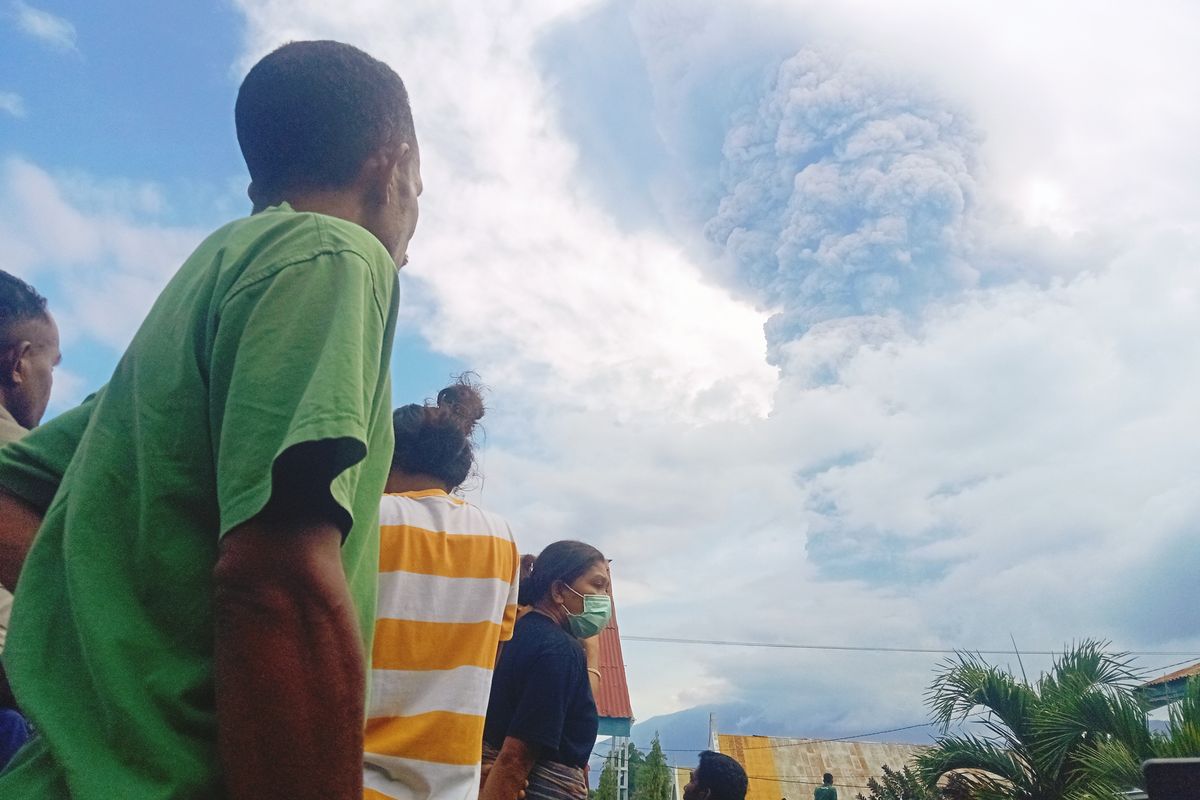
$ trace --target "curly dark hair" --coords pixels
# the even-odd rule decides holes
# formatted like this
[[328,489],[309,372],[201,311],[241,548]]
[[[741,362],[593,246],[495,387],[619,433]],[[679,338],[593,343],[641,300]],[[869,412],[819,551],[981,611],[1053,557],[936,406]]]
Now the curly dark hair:
[[389,66],[348,44],[326,40],[289,42],[262,58],[247,74],[239,90],[234,110],[237,136],[257,196],[279,199],[283,192],[301,189],[330,189],[348,186],[374,151],[393,142],[415,143],[415,133],[408,95],[402,80]]
[[409,404],[393,411],[393,425],[395,440],[392,468],[406,473],[431,475],[442,481],[452,490],[460,486],[470,474],[475,462],[473,438],[475,427],[486,411],[482,398],[483,387],[477,383],[474,373],[466,373],[438,393],[436,404]]
[[694,772],[694,778],[697,785],[710,790],[709,800],[744,800],[748,785],[748,778],[742,766],[730,756],[712,751],[702,751],[699,756],[699,763]]

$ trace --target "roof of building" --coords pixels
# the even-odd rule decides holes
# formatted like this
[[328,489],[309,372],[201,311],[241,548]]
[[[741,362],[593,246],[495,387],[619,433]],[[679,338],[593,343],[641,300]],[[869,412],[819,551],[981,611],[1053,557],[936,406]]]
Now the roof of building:
[[834,786],[843,789],[846,797],[854,797],[857,792],[866,792],[868,778],[881,778],[883,764],[899,771],[927,746],[895,743],[856,742],[718,734],[719,752],[729,755],[742,764],[750,780],[746,800],[808,800],[822,781],[823,773],[830,772],[834,778]]
[[1196,676],[1200,676],[1200,662],[1154,679],[1142,684],[1146,686],[1161,685],[1182,679]]
[[599,717],[632,720],[633,717],[617,621],[615,605],[609,623],[599,635],[600,662],[599,667],[601,674],[598,693],[595,698]]

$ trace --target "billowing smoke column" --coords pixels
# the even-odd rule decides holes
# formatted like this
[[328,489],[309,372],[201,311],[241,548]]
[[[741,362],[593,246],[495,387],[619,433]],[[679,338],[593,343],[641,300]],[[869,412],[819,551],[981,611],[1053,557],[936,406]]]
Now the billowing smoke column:
[[766,325],[772,360],[780,361],[780,347],[819,323],[849,317],[917,312],[930,299],[974,284],[977,276],[964,260],[974,189],[973,173],[979,137],[966,119],[928,95],[873,70],[864,60],[803,50],[780,64],[764,97],[737,114],[724,142],[723,180],[727,192],[706,229],[710,239],[724,248],[764,305],[778,310]]

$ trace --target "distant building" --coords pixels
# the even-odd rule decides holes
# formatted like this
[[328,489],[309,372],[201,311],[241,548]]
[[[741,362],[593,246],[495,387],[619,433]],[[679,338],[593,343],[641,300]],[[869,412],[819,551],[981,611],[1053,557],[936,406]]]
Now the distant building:
[[628,744],[634,718],[628,688],[616,612],[615,603],[609,624],[599,634],[601,676],[598,691],[595,698],[599,717],[598,735],[611,737],[611,752],[615,759],[618,782],[618,800],[628,800]]
[[[832,773],[840,798],[851,800],[859,792],[865,793],[868,779],[883,777],[883,765],[899,771],[929,747],[920,745],[891,743],[833,741],[814,739],[717,734],[716,749],[740,762],[750,777],[746,800],[780,800],[784,798],[811,800],[814,789],[821,785],[824,772]],[[683,787],[690,779],[690,768],[679,767],[672,771],[675,777],[674,800],[681,800]]]
[[1137,693],[1146,701],[1150,709],[1154,709],[1169,705],[1180,700],[1185,696],[1189,679],[1195,677],[1200,677],[1200,662],[1152,680],[1144,684],[1137,689]]

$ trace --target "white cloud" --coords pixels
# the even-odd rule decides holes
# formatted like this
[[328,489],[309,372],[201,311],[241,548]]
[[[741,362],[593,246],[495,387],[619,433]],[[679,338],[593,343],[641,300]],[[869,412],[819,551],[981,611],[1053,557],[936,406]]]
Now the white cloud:
[[56,415],[77,405],[90,393],[98,387],[89,385],[89,380],[71,369],[60,366],[54,370],[54,382],[47,412],[47,418]]
[[419,282],[427,302],[422,330],[436,348],[471,364],[485,365],[489,382],[537,390],[545,400],[628,415],[651,409],[697,419],[765,413],[776,375],[763,361],[762,315],[708,282],[675,243],[658,236],[625,234],[608,215],[589,205],[575,186],[573,171],[578,155],[555,121],[531,52],[541,30],[571,10],[562,3],[517,4],[501,15],[498,8],[482,14],[474,4],[412,3],[386,27],[364,24],[378,6],[362,2],[337,15],[322,3],[247,3],[248,50],[257,55],[293,37],[336,36],[358,44],[395,66],[409,86],[420,141],[426,193],[406,275]]
[[16,0],[11,4],[18,28],[25,33],[55,48],[63,50],[75,50],[77,35],[74,25],[67,19],[30,5],[20,0]]
[[[284,39],[320,35],[351,40],[396,66],[410,86],[422,142],[427,192],[410,275],[418,290],[405,303],[435,346],[463,360],[495,385],[480,502],[509,516],[526,551],[567,536],[595,541],[613,559],[626,633],[888,646],[999,647],[1013,634],[1023,649],[1053,647],[1084,635],[1110,636],[1126,647],[1200,649],[1180,611],[1196,598],[1187,538],[1200,522],[1195,425],[1197,344],[1197,111],[1186,104],[1194,54],[1177,19],[1157,42],[1148,33],[1184,5],[1157,4],[1143,15],[1075,6],[849,3],[833,8],[777,3],[643,3],[631,11],[665,146],[689,170],[701,169],[703,141],[716,142],[709,170],[741,122],[760,122],[778,104],[771,146],[788,147],[820,127],[789,127],[814,96],[795,91],[820,68],[778,80],[780,63],[829,63],[826,110],[885,109],[845,137],[825,195],[815,170],[800,184],[802,203],[790,203],[803,163],[765,183],[786,188],[764,212],[785,221],[764,244],[770,257],[799,215],[835,232],[839,209],[877,198],[876,186],[892,186],[890,218],[907,214],[895,149],[913,145],[925,176],[947,175],[975,205],[965,222],[954,206],[946,220],[971,246],[953,250],[953,263],[985,276],[922,295],[923,304],[897,309],[884,302],[774,332],[783,378],[765,367],[761,313],[725,293],[762,298],[760,285],[714,286],[705,275],[734,275],[663,231],[625,232],[574,185],[581,154],[562,130],[548,76],[530,56],[543,36],[592,6],[408,4],[400,15],[381,1],[325,5],[244,1],[249,24],[246,63]],[[921,721],[921,692],[936,657],[689,649],[630,643],[625,647],[638,717],[673,710],[703,697],[751,700],[795,721],[795,734],[850,733]],[[788,272],[763,308],[805,313],[816,294],[797,290]],[[886,153],[872,186],[844,165]],[[910,88],[925,113],[907,116],[887,103]],[[681,195],[719,183],[708,173],[685,175]],[[746,173],[772,169],[779,161],[747,159]]]
[[0,236],[6,243],[7,267],[41,286],[52,281],[67,300],[66,307],[55,308],[66,347],[84,337],[102,343],[119,352],[125,347],[164,284],[200,240],[205,231],[158,224],[148,210],[159,207],[160,195],[155,187],[118,180],[109,184],[78,174],[57,178],[33,163],[11,157],[0,166]]
[[17,93],[11,92],[0,92],[0,110],[18,119],[26,117],[26,109],[23,97]]

